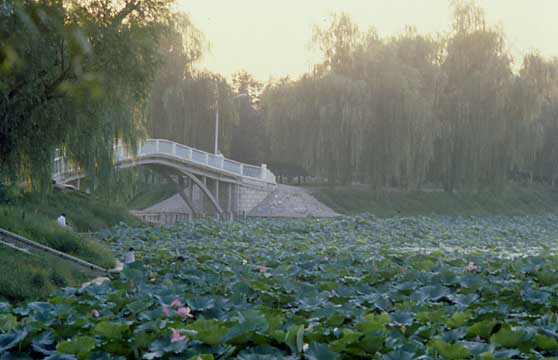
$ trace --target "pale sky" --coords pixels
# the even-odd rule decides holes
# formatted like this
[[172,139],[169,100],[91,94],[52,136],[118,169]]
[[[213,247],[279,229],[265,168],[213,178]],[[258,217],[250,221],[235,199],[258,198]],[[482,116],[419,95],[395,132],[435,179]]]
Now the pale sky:
[[[261,80],[289,75],[295,77],[307,71],[317,60],[317,54],[308,47],[311,38],[313,25],[323,23],[330,13],[342,11],[348,13],[363,30],[372,26],[383,36],[394,35],[403,30],[406,25],[415,25],[420,33],[443,33],[449,31],[451,24],[450,0],[178,0],[180,9],[190,14],[195,25],[203,32],[210,43],[211,49],[199,66],[228,76],[243,68]],[[503,27],[508,39],[508,46],[517,60],[524,54],[538,49],[544,56],[558,56],[558,0],[478,0],[479,4],[484,8],[489,22]]]

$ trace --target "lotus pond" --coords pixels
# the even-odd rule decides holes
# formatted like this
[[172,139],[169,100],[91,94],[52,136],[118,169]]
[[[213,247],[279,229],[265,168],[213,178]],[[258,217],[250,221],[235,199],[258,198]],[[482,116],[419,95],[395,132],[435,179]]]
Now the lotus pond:
[[115,254],[122,256],[129,247],[135,247],[138,261],[125,269],[117,280],[81,289],[69,288],[59,291],[45,301],[18,305],[0,304],[0,359],[308,359],[312,360],[345,359],[538,359],[558,356],[558,259],[555,255],[558,244],[558,216],[461,218],[431,217],[377,219],[371,216],[357,216],[325,221],[249,221],[242,223],[215,223],[201,222],[160,228],[120,226],[98,234],[112,245]]

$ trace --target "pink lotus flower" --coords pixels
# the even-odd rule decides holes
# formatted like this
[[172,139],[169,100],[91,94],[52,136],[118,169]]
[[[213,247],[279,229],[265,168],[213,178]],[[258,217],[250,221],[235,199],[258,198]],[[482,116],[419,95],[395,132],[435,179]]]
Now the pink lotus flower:
[[177,311],[178,315],[183,318],[184,317],[192,318],[194,317],[191,313],[191,308],[188,306],[184,307],[180,307]]
[[172,301],[171,306],[172,307],[176,309],[177,309],[182,306],[181,302],[180,302],[179,298],[176,298],[176,299]]
[[469,271],[474,271],[478,269],[477,265],[474,262],[470,261],[466,267],[466,270]]
[[170,311],[168,307],[167,306],[163,306],[162,309],[162,313],[163,311],[164,316],[169,316]]
[[259,271],[260,273],[264,273],[268,271],[269,269],[265,266],[259,266]]
[[174,329],[173,327],[172,331],[171,342],[172,343],[180,341],[187,339],[187,337],[180,334],[180,332],[178,329]]
[[93,317],[98,318],[100,315],[99,311],[95,309],[91,311],[91,313]]

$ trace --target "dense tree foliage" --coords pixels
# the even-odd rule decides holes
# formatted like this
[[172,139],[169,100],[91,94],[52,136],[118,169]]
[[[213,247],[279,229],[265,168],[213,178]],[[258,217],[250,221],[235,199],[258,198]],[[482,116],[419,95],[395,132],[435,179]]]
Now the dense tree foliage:
[[270,142],[272,160],[302,166],[314,174],[326,178],[332,183],[366,182],[375,187],[393,186],[405,189],[416,189],[427,183],[442,186],[448,191],[496,188],[509,179],[536,180],[555,185],[557,180],[558,62],[533,54],[526,56],[520,71],[513,73],[513,60],[507,49],[503,32],[486,24],[482,10],[472,2],[456,2],[453,27],[449,36],[437,38],[418,34],[413,28],[408,28],[399,36],[383,39],[372,29],[363,32],[347,15],[337,14],[332,17],[329,27],[316,29],[313,41],[324,60],[310,73],[295,81],[285,79],[268,85],[262,95],[262,108]]
[[[186,34],[181,38],[168,39],[160,44],[166,61],[156,77],[150,101],[148,129],[150,137],[169,139],[210,152],[214,151],[215,120],[217,109],[219,113],[219,151],[235,160],[251,163],[264,163],[267,155],[267,144],[262,116],[259,105],[263,84],[245,71],[235,72],[230,83],[221,75],[196,69],[195,64],[203,55],[203,36],[196,30],[188,19],[184,18],[181,30],[172,34]],[[185,48],[183,44],[195,44],[194,48],[199,49],[190,56],[185,52],[192,51],[192,45]]]
[[[118,141],[131,145],[143,136],[168,139],[213,152],[216,111],[219,115],[219,151],[237,160],[252,163],[266,163],[284,175],[315,175],[337,185],[356,181],[371,184],[372,188],[393,187],[415,190],[425,185],[441,186],[448,191],[473,191],[500,187],[508,181],[542,182],[555,186],[558,179],[558,60],[544,58],[536,53],[528,54],[518,66],[508,51],[503,31],[486,23],[482,9],[472,1],[455,1],[452,32],[442,36],[422,35],[410,26],[397,36],[381,38],[374,29],[362,30],[345,14],[333,15],[327,27],[316,27],[311,41],[323,58],[310,72],[297,79],[284,78],[264,84],[245,71],[236,72],[229,81],[219,74],[199,70],[195,66],[207,49],[206,41],[187,16],[171,13],[171,0],[67,0],[0,0],[0,176],[26,180],[29,185],[44,185],[49,178],[50,165],[56,149],[94,175],[110,174],[113,144]],[[99,176],[114,182],[129,182],[112,176]]]
[[168,139],[208,151],[213,151],[215,124],[215,114],[218,106],[221,118],[219,131],[220,135],[220,149],[225,152],[229,151],[234,126],[237,120],[232,88],[221,75],[195,69],[194,64],[202,57],[205,50],[205,42],[203,36],[195,27],[186,15],[182,15],[179,21],[174,24],[174,30],[161,40],[159,47],[164,59],[163,65],[157,74],[152,90],[150,101],[148,123],[148,132],[151,137]]
[[112,147],[116,140],[133,145],[141,131],[147,97],[161,58],[157,47],[161,35],[170,31],[169,25],[174,17],[170,8],[172,0],[123,0],[119,1],[85,0],[66,1],[58,0],[5,0],[0,3],[0,165],[4,176],[17,177],[35,188],[49,183],[52,160],[56,148],[68,158],[94,174],[110,171],[112,160]]

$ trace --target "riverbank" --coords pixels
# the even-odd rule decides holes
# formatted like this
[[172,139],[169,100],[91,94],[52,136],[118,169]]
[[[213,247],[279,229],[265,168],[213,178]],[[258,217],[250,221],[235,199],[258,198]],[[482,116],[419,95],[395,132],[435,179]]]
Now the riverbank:
[[[122,208],[108,206],[101,202],[78,193],[55,192],[42,198],[34,194],[22,194],[10,197],[0,204],[0,227],[9,231],[65,253],[69,254],[105,268],[113,268],[115,259],[109,247],[96,239],[79,234],[107,228],[123,222],[136,225],[137,221]],[[56,288],[77,285],[88,278],[55,258],[31,256],[3,246],[0,249],[0,298],[13,302],[45,297]],[[56,224],[56,217],[64,211],[67,220],[72,229],[64,229]]]
[[499,192],[461,193],[448,193],[438,190],[405,192],[393,190],[373,191],[365,186],[331,187],[311,187],[307,188],[317,199],[339,213],[348,215],[367,212],[379,217],[430,215],[465,216],[504,215],[528,215],[552,213],[558,212],[558,191],[547,188],[534,186],[529,188],[519,187],[510,187]]

